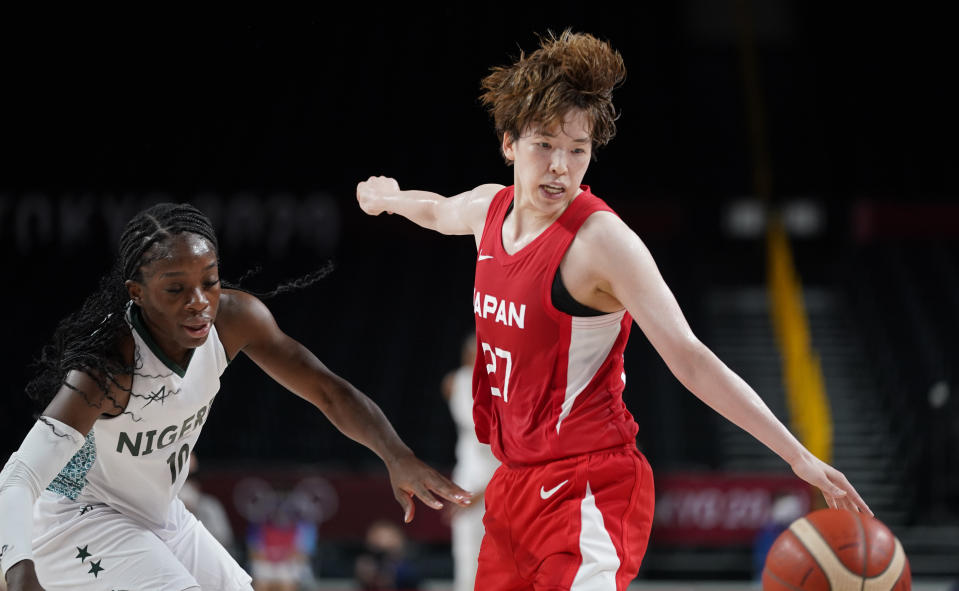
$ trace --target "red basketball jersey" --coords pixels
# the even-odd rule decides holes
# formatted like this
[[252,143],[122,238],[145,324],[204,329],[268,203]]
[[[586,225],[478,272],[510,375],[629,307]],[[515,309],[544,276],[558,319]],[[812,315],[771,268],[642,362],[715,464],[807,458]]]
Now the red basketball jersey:
[[534,464],[634,443],[638,427],[621,398],[625,383],[623,354],[633,319],[624,311],[592,317],[575,317],[557,310],[552,304],[551,288],[558,266],[581,225],[594,211],[613,211],[585,187],[556,221],[522,249],[510,256],[502,244],[502,225],[514,197],[514,187],[505,187],[492,199],[478,251],[473,297],[477,342],[477,356],[473,374],[474,418],[478,439],[491,445],[495,457],[507,465]]

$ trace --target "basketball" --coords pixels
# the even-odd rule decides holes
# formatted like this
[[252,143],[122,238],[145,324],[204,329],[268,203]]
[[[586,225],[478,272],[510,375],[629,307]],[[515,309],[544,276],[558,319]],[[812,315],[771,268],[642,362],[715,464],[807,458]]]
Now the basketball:
[[885,591],[906,591],[911,589],[911,576],[908,560],[900,542],[882,522],[866,514],[837,509],[820,509],[796,520],[774,541],[767,555],[762,576],[762,590],[767,591],[844,591],[848,590]]

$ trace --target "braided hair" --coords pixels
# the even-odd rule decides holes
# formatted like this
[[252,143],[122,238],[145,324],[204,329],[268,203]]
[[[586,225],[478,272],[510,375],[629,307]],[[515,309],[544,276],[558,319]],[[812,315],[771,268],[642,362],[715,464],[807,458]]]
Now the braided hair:
[[[141,268],[167,255],[173,237],[184,232],[194,233],[206,239],[217,253],[218,244],[214,228],[208,217],[191,204],[160,203],[138,213],[126,224],[119,241],[119,253],[111,269],[100,281],[97,289],[85,301],[80,308],[60,321],[49,344],[43,347],[35,364],[38,373],[26,386],[27,395],[43,410],[63,385],[77,392],[65,379],[69,372],[75,370],[84,372],[97,382],[103,394],[103,399],[87,400],[88,404],[101,406],[105,399],[117,410],[122,410],[110,392],[111,388],[128,389],[120,378],[134,374],[139,363],[136,351],[132,363],[124,358],[122,344],[131,334],[125,315],[130,298],[124,282],[131,280],[142,282]],[[331,265],[277,287],[269,292],[255,295],[266,298],[310,285],[329,273]],[[224,281],[224,287],[239,288]]]
[[145,256],[154,244],[166,244],[167,239],[184,232],[194,233],[206,239],[213,247],[214,251],[218,251],[217,239],[211,222],[203,213],[190,204],[161,203],[141,212],[129,221],[120,238],[120,251],[119,260],[122,264],[123,280],[143,281],[139,268],[149,264],[165,255],[164,249],[160,249],[151,256]]

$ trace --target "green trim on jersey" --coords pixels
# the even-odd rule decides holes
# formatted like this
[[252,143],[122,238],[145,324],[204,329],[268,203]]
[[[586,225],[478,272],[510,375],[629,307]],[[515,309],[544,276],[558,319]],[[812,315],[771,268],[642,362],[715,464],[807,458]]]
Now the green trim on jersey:
[[[153,338],[142,318],[139,306],[132,305],[130,316],[132,326],[159,360],[172,371],[181,377],[185,376],[186,370],[189,364],[188,358],[187,367],[182,367],[167,356]],[[192,358],[193,350],[189,350],[189,357]]]
[[65,496],[75,501],[87,483],[86,476],[92,467],[96,459],[96,449],[94,431],[92,428],[86,438],[84,445],[74,455],[46,489]]

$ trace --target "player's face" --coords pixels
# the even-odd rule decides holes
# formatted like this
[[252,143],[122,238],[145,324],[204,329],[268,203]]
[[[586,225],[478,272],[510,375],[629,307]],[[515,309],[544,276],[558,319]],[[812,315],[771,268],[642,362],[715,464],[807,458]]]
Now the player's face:
[[216,253],[212,245],[204,238],[196,234],[184,232],[161,244],[155,244],[147,254],[160,254],[159,258],[141,267],[142,282],[128,281],[127,285],[131,298],[140,307],[144,321],[156,343],[173,360],[179,362],[189,350],[204,344],[216,317],[221,290]]
[[526,203],[545,213],[554,213],[563,210],[580,191],[580,186],[590,162],[592,144],[588,117],[582,109],[571,109],[561,123],[547,129],[529,128],[515,142],[511,142],[507,135],[504,139],[503,152],[514,164],[514,182],[519,202]]

